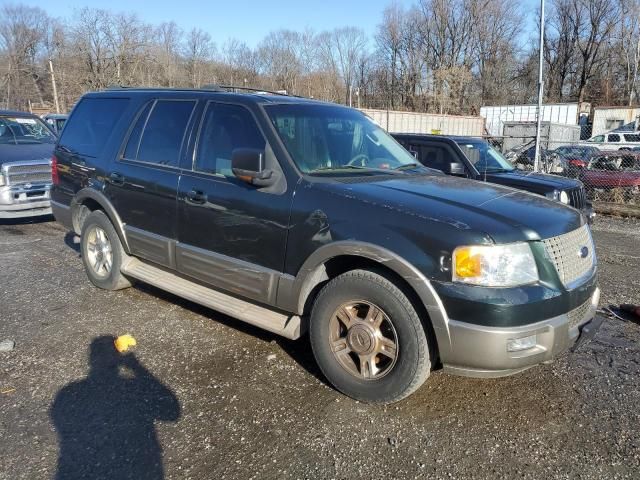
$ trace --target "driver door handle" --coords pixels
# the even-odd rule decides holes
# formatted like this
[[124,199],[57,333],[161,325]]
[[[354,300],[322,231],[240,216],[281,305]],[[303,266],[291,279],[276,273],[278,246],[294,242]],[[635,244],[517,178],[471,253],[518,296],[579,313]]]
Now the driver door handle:
[[204,192],[197,190],[193,190],[189,191],[186,196],[186,202],[194,204],[201,205],[207,202],[207,196]]
[[117,172],[111,172],[109,176],[109,180],[113,185],[117,185],[120,186],[124,185],[124,176],[121,174]]

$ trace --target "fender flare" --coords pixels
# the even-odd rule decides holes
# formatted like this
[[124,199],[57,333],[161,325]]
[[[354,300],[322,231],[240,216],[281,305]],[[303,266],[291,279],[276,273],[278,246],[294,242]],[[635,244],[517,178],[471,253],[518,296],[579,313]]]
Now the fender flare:
[[322,246],[311,254],[304,263],[295,277],[288,277],[285,282],[281,282],[278,291],[278,304],[286,309],[302,315],[309,292],[319,283],[328,279],[324,266],[330,259],[342,256],[357,256],[373,261],[388,268],[407,282],[415,292],[427,311],[439,345],[450,345],[449,322],[443,303],[429,280],[411,263],[399,255],[385,248],[365,242],[355,241],[338,241]]
[[118,235],[126,253],[130,254],[130,251],[126,236],[123,222],[109,199],[101,192],[92,188],[83,188],[77,192],[71,204],[72,218],[74,221],[74,229],[78,235],[80,232],[80,226],[75,223],[75,216],[78,210],[83,204],[85,200],[90,199],[98,203],[109,219],[112,223]]

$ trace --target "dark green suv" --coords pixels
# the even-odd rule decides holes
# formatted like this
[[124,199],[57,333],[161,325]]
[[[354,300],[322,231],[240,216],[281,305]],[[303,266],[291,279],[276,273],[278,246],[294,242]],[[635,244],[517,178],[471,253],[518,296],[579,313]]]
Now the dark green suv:
[[82,257],[88,277],[98,287],[114,290],[142,281],[294,340],[309,332],[313,352],[325,376],[340,392],[370,402],[395,402],[416,390],[435,368],[442,366],[449,373],[484,377],[508,375],[549,360],[595,332],[599,322],[594,317],[599,294],[596,282],[596,259],[590,229],[580,212],[544,197],[495,185],[450,177],[416,164],[414,158],[374,122],[354,109],[304,99],[261,93],[233,93],[217,90],[118,89],[84,95],[73,110],[56,147],[53,162],[52,206],[57,219],[81,236]]

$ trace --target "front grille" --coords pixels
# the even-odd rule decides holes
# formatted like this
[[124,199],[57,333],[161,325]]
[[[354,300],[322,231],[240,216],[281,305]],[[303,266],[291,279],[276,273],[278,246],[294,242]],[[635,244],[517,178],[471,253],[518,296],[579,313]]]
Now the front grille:
[[[554,265],[559,276],[564,286],[569,287],[575,282],[587,275],[592,270],[596,260],[594,246],[589,227],[585,225],[573,231],[559,236],[543,240],[544,245],[548,256]],[[586,252],[582,249],[586,248]]]
[[5,173],[8,185],[22,185],[30,183],[33,184],[48,184],[52,182],[51,173],[51,168],[49,163],[43,163],[41,164],[31,164],[5,165],[3,169],[6,173]]
[[577,209],[583,209],[586,204],[586,196],[584,187],[581,186],[570,190],[568,194],[570,202],[570,205]]
[[589,310],[591,306],[591,299],[589,299],[576,308],[568,312],[568,317],[569,329],[574,328],[582,323]]

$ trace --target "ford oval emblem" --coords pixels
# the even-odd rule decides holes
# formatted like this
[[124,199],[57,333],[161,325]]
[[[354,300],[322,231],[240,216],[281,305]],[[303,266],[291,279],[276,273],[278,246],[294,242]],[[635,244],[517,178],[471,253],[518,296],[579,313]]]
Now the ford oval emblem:
[[587,258],[588,254],[589,254],[589,250],[587,246],[584,246],[580,248],[579,253],[579,257],[582,258]]

